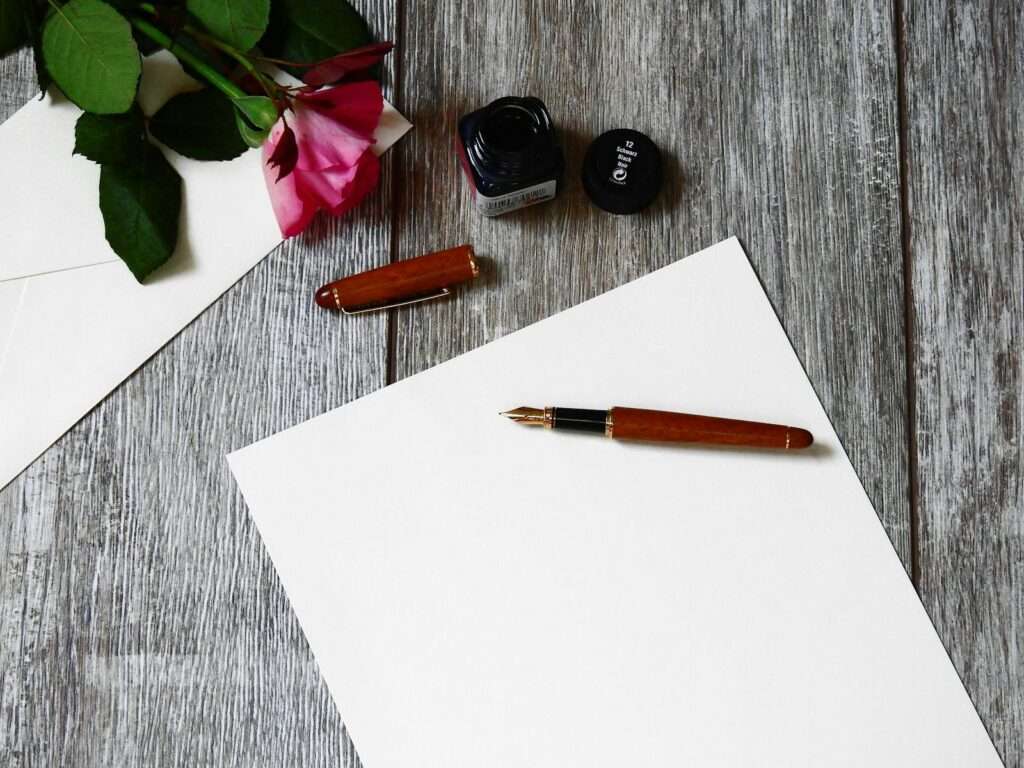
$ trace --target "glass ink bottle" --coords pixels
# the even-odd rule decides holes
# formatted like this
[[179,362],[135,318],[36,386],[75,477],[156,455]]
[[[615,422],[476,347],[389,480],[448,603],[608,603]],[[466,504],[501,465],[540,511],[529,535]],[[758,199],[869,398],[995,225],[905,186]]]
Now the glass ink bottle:
[[475,205],[482,215],[493,217],[554,198],[558,192],[564,169],[564,158],[551,117],[542,101],[532,97],[505,97],[465,116],[458,122],[459,146],[464,171],[473,188]]

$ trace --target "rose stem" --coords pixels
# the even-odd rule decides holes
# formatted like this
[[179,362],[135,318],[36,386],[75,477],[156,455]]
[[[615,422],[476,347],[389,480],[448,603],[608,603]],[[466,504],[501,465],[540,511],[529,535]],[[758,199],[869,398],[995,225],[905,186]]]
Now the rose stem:
[[232,99],[249,96],[245,92],[229,79],[211,67],[189,51],[178,44],[160,29],[146,20],[132,15],[129,20],[134,27],[159,45],[167,49],[183,62],[189,65],[212,85]]

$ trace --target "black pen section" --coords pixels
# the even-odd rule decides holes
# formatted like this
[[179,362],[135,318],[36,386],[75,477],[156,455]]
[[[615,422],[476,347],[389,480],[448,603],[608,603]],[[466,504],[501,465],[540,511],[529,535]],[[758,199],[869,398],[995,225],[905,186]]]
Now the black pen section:
[[604,434],[606,427],[607,411],[603,410],[560,408],[552,408],[552,428],[576,431],[599,433]]

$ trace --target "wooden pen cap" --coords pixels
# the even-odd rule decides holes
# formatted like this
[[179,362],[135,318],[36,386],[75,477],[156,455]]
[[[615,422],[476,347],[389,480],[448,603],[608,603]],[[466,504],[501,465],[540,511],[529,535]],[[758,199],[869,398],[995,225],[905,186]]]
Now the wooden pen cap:
[[472,245],[463,245],[457,247],[421,256],[357,274],[330,283],[320,288],[315,295],[315,301],[319,306],[352,314],[394,307],[442,297],[450,294],[451,287],[476,278],[480,273]]

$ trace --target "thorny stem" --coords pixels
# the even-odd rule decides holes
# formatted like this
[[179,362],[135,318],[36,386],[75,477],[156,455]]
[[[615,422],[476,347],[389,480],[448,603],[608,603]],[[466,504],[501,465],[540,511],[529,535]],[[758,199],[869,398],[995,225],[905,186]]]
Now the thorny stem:
[[[273,98],[281,91],[277,83],[260,71],[253,63],[253,59],[248,56],[230,45],[200,30],[189,24],[186,24],[180,29],[194,38],[222,51],[241,65],[255,78],[267,95]],[[155,17],[159,16],[159,11],[153,3],[139,3],[139,9]]]
[[302,69],[307,69],[316,66],[318,62],[310,63],[296,62],[288,60],[258,55],[251,57],[255,60],[280,66],[292,67]]
[[274,98],[281,90],[278,84],[258,69],[247,55],[232,46],[189,25],[185,25],[182,30],[195,38],[212,46],[223,52],[236,61],[250,73],[259,83],[268,96]]
[[132,15],[129,20],[133,26],[143,34],[161,46],[165,48],[207,80],[212,85],[232,99],[244,97],[248,95],[229,79],[173,40],[164,32],[146,20]]

